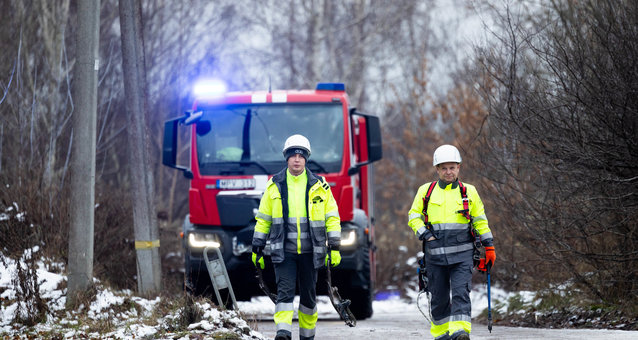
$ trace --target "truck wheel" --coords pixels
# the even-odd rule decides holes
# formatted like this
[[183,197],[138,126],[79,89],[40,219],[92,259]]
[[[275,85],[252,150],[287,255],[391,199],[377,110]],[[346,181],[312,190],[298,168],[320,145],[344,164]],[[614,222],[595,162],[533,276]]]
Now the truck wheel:
[[373,313],[372,302],[373,301],[371,289],[357,288],[352,290],[352,294],[350,295],[351,303],[350,307],[351,311],[357,320],[361,320],[366,319],[371,317]]
[[[364,256],[363,267],[360,274],[358,274],[364,276],[366,281],[362,286],[350,288],[348,297],[351,301],[350,309],[357,320],[362,320],[371,317],[373,313],[373,309],[372,305],[373,299],[373,285],[370,279],[370,261],[368,256]],[[363,253],[367,254],[367,250]]]

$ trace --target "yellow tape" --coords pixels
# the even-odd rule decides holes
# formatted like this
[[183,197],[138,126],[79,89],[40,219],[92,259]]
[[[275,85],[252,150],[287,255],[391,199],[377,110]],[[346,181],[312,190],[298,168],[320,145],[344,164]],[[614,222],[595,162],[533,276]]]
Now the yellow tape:
[[149,241],[135,241],[135,249],[147,249],[156,248],[160,247],[160,241],[158,238],[157,240]]

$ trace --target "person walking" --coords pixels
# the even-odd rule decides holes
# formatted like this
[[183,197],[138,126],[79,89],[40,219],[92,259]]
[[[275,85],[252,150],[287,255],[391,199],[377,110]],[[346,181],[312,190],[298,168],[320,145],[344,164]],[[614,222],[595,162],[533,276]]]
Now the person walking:
[[438,181],[427,183],[419,187],[408,214],[409,218],[408,223],[420,240],[425,243],[425,255],[428,289],[431,294],[430,310],[432,315],[430,334],[437,340],[469,340],[471,329],[471,303],[470,298],[472,271],[474,261],[473,257],[475,250],[474,237],[478,238],[485,249],[486,265],[494,265],[495,253],[492,235],[481,199],[474,185],[460,182],[458,178],[462,161],[460,153],[457,148],[451,145],[440,145],[433,154],[433,164],[439,177]]
[[327,264],[329,250],[332,266],[337,266],[341,260],[339,249],[341,234],[341,228],[337,205],[329,185],[322,176],[315,175],[306,167],[306,163],[311,154],[310,143],[306,137],[297,134],[289,137],[284,144],[283,153],[288,165],[268,181],[265,191],[261,199],[252,244],[252,261],[255,266],[265,267],[263,252],[267,240],[270,240],[271,258],[274,267],[277,291],[274,319],[277,331],[275,340],[290,340],[292,336],[293,302],[298,281],[300,300],[298,309],[299,335],[300,340],[309,340],[314,338],[318,315],[316,305],[316,286],[318,269]]

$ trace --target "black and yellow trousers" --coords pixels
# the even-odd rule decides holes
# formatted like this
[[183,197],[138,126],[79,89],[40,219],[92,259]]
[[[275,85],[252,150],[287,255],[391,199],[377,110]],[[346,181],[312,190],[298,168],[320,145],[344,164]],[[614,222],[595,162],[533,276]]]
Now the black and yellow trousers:
[[316,293],[317,271],[313,265],[313,253],[307,253],[297,254],[285,252],[284,259],[281,263],[273,263],[274,267],[277,287],[277,300],[274,319],[276,325],[277,333],[285,333],[292,337],[292,322],[294,311],[293,302],[298,282],[300,300],[298,309],[299,331],[300,340],[310,340],[314,339],[315,332],[318,316],[316,304]]
[[473,262],[471,260],[448,265],[437,265],[429,263],[426,264],[429,283],[428,287],[431,294],[431,307],[432,321],[430,331],[435,340],[442,340],[455,339],[460,333],[464,332],[468,334],[471,332],[471,304],[470,297]]

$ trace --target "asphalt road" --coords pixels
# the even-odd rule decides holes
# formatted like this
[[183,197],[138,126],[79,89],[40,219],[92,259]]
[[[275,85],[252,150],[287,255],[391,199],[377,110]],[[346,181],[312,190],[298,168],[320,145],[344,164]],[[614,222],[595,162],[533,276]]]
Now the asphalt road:
[[[432,339],[429,333],[429,326],[416,308],[407,307],[405,311],[398,312],[394,310],[387,312],[376,309],[372,318],[365,320],[359,320],[356,327],[352,328],[345,325],[343,321],[337,319],[333,316],[320,316],[317,327],[316,339],[344,339],[353,340],[357,339],[382,340]],[[492,339],[541,340],[586,340],[601,340],[605,339],[622,340],[638,339],[638,331],[602,330],[543,329],[494,326],[492,332],[488,332],[486,325],[474,323],[471,338],[473,340]],[[254,329],[270,338],[274,338],[276,332],[274,323],[271,317],[264,317],[255,323]],[[298,324],[296,319],[293,323],[293,339],[298,339]]]

